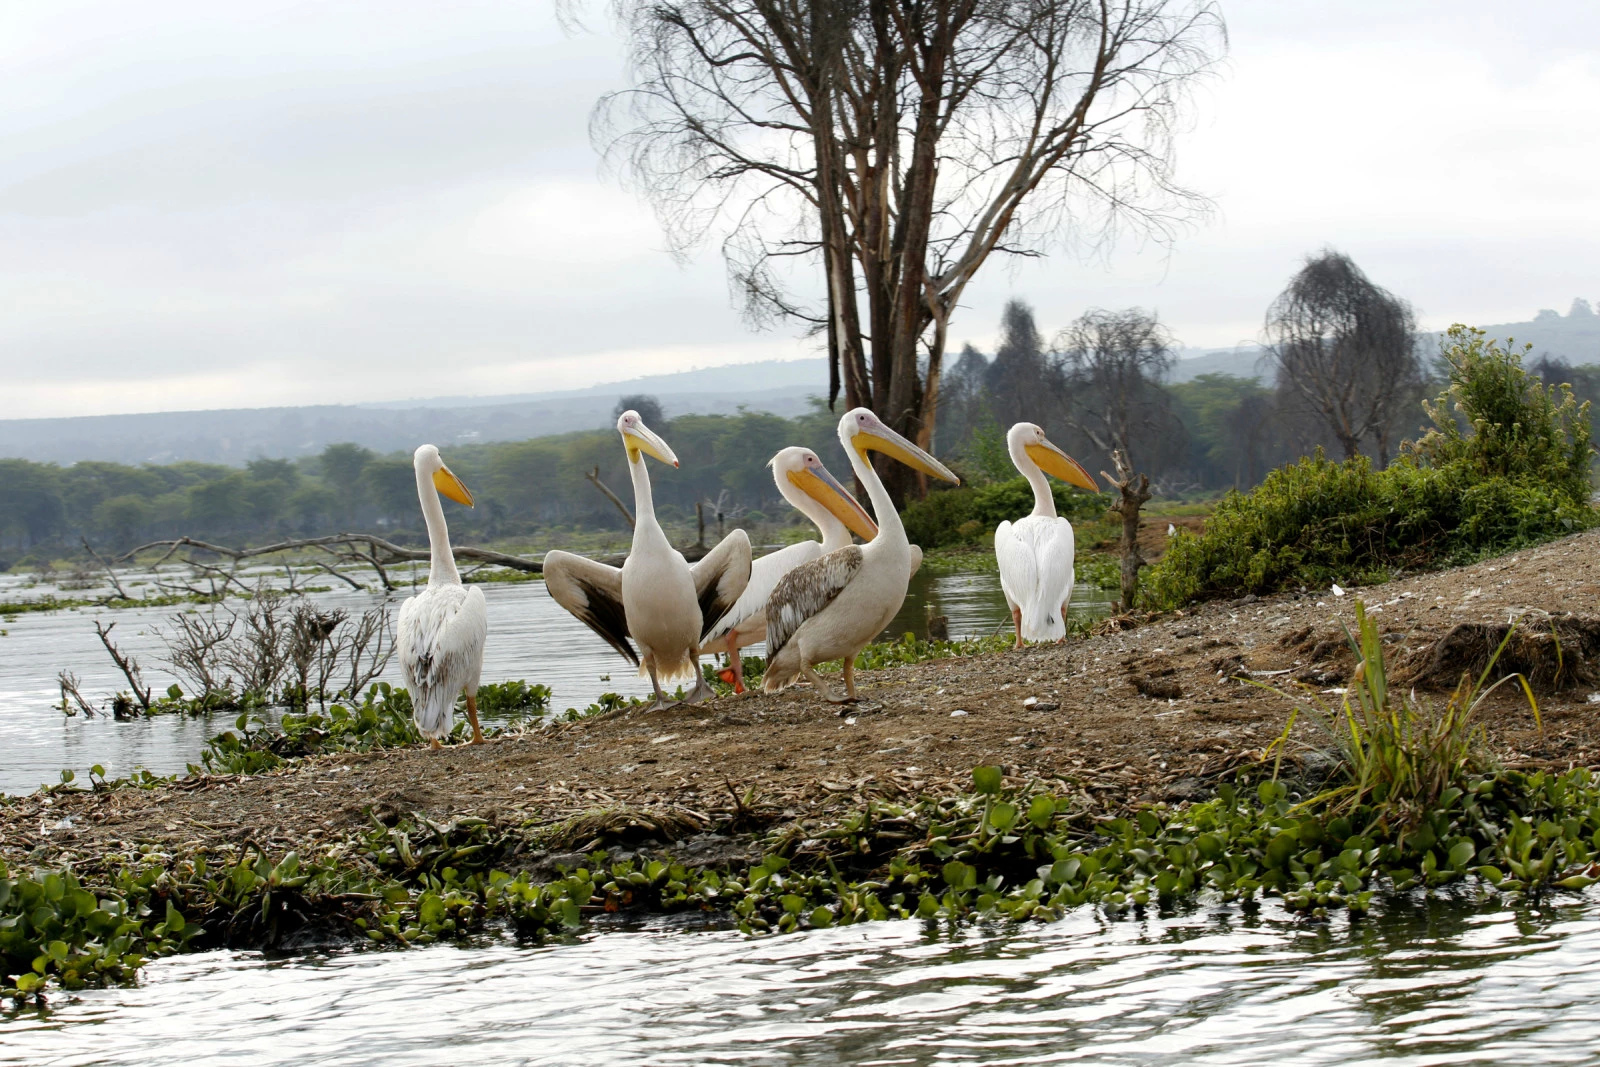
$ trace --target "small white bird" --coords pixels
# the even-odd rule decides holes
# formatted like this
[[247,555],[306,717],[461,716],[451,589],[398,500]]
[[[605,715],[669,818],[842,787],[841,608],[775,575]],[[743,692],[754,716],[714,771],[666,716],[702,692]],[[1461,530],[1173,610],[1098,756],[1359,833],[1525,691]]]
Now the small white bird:
[[1016,636],[1015,648],[1022,648],[1025,640],[1063,640],[1066,634],[1065,619],[1074,578],[1075,536],[1069,520],[1058,517],[1046,472],[1080,488],[1098,491],[1097,483],[1082,466],[1048,440],[1041,427],[1025,422],[1015,424],[1007,434],[1008,449],[1014,464],[1031,485],[1036,503],[1032,513],[1014,523],[1008,520],[1000,523],[995,534],[995,548],[1002,588],[1012,615]]
[[[677,468],[678,460],[664,441],[646,426],[636,410],[621,415],[616,425],[625,445],[635,494],[635,523],[630,553],[620,569],[562,551],[549,551],[542,564],[546,588],[551,597],[651,678],[656,699],[647,711],[669,707],[661,682],[682,678],[695,680],[687,701],[693,703],[715,695],[699,669],[700,637],[738,600],[751,574],[751,550],[747,534],[737,528],[692,567],[668,540],[655,516],[645,454]],[[640,646],[635,653],[629,637]]]
[[812,450],[794,445],[778,452],[770,463],[779,493],[816,526],[822,537],[821,542],[806,540],[753,560],[750,579],[739,599],[702,639],[702,649],[720,648],[729,655],[729,668],[722,672],[723,680],[733,684],[736,693],[745,692],[740,648],[765,640],[767,629],[766,602],[781,578],[795,568],[851,543],[852,531],[869,541],[877,534],[877,526],[857,501],[833,476]]
[[464,588],[455,563],[439,494],[471,508],[474,499],[468,489],[443,463],[435,446],[427,443],[415,450],[414,464],[418,493],[429,537],[431,555],[428,588],[405,601],[400,607],[396,645],[402,674],[411,695],[416,723],[436,749],[451,727],[456,696],[465,691],[473,745],[483,741],[474,698],[478,688],[487,633],[486,601],[480,587]]

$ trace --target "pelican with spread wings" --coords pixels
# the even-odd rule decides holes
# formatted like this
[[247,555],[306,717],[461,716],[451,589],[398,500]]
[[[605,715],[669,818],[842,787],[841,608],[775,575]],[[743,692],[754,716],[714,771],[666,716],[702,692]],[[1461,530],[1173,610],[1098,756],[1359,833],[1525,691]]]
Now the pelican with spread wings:
[[655,516],[645,456],[678,467],[678,460],[666,443],[646,426],[636,410],[622,413],[616,425],[625,445],[635,497],[635,521],[631,551],[620,569],[563,551],[549,551],[542,564],[546,587],[551,596],[651,679],[656,699],[647,711],[669,707],[662,683],[693,677],[695,685],[687,700],[694,703],[713,695],[699,668],[701,636],[733,606],[747,585],[751,571],[751,547],[745,531],[736,529],[692,567],[670,543]]
[[736,693],[744,692],[741,648],[765,639],[767,628],[766,606],[768,598],[782,577],[797,567],[851,544],[852,531],[870,542],[879,528],[852,495],[839,483],[811,449],[791,445],[776,454],[770,464],[779,493],[816,526],[823,540],[809,540],[785,547],[754,560],[748,585],[730,610],[717,621],[702,641],[702,648],[727,651],[730,669],[722,673],[724,680],[732,683]]
[[[863,407],[851,410],[841,418],[838,431],[856,476],[868,492],[879,527],[878,535],[865,545],[845,547],[794,568],[779,581],[766,606],[768,664],[762,687],[769,692],[780,690],[804,675],[829,702],[844,703],[857,701],[853,672],[855,656],[888,624],[902,605],[915,561],[921,556],[909,542],[888,491],[868,460],[868,452],[879,451],[926,474],[959,484],[959,480],[948,468],[884,424],[872,411]],[[816,664],[837,659],[843,659],[844,696],[833,697],[814,668]]]
[[1010,456],[1033,490],[1035,505],[1032,513],[1014,522],[1002,521],[995,532],[995,548],[1002,588],[1011,612],[1016,636],[1015,648],[1022,648],[1025,640],[1063,640],[1066,634],[1065,619],[1074,578],[1075,537],[1071,522],[1058,516],[1046,473],[1075,486],[1097,492],[1099,487],[1090,473],[1049,440],[1040,426],[1019,421],[1006,434]]
[[475,700],[479,683],[487,631],[487,608],[482,590],[477,586],[463,587],[454,559],[440,497],[441,493],[462,505],[474,506],[471,492],[442,461],[435,445],[421,445],[414,454],[414,466],[420,503],[429,537],[431,555],[428,585],[423,592],[406,600],[400,607],[396,637],[397,653],[403,677],[412,698],[415,719],[421,731],[436,748],[451,729],[455,700],[464,692],[474,745],[483,742]]

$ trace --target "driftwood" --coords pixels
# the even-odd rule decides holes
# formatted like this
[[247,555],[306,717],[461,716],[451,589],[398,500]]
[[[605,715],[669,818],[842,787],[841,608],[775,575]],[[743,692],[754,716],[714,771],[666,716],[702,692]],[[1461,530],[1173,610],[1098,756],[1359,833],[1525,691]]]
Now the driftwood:
[[1115,479],[1103,470],[1100,474],[1119,490],[1120,500],[1109,509],[1112,515],[1120,516],[1122,525],[1120,540],[1121,562],[1121,591],[1120,611],[1124,613],[1131,611],[1135,602],[1139,571],[1146,563],[1139,550],[1138,539],[1141,507],[1151,496],[1148,476],[1135,473],[1124,451],[1117,449],[1111,453],[1117,472]]
[[[157,568],[184,547],[215,554],[239,563],[254,558],[283,552],[310,549],[323,550],[347,562],[359,562],[374,567],[386,589],[394,589],[385,568],[398,563],[429,560],[431,550],[405,548],[377,535],[362,533],[341,533],[322,537],[288,540],[250,548],[232,548],[185,537],[156,541],[139,546],[115,558],[109,563],[126,563],[141,553],[160,548],[168,549],[154,564]],[[536,560],[471,546],[452,546],[455,559],[492,564],[531,573],[542,573],[542,564]]]
[[[139,554],[164,547],[167,551],[151,566],[158,567],[170,560],[180,549],[188,548],[221,556],[237,565],[252,559],[277,553],[309,549],[323,550],[343,562],[364,564],[376,570],[386,590],[393,591],[395,587],[386,570],[397,563],[430,560],[431,550],[406,548],[377,535],[362,533],[341,533],[322,537],[286,540],[256,547],[234,548],[185,537],[155,541],[134,548],[108,561],[97,555],[109,573],[113,565],[127,563]],[[456,560],[504,567],[534,574],[542,574],[542,561],[472,546],[452,546]],[[211,580],[214,594],[219,580],[224,591],[229,584],[239,585],[242,592],[252,593],[231,571],[198,562],[190,556],[182,561],[202,571]],[[700,560],[708,551],[704,545],[692,545],[681,550],[689,562]],[[619,567],[626,558],[626,553],[595,557],[597,561]],[[358,588],[358,584],[319,562],[320,566]],[[189,590],[200,594],[205,590]]]

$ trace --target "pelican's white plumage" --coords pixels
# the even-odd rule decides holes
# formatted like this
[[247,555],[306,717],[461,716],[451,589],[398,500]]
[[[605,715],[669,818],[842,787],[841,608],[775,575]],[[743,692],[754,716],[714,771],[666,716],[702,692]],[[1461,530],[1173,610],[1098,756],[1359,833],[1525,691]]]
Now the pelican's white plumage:
[[[668,706],[660,682],[692,677],[696,684],[688,698],[692,703],[714,694],[699,671],[700,636],[738,600],[750,578],[751,550],[746,532],[737,529],[692,566],[672,547],[655,516],[644,455],[678,466],[672,450],[630,409],[617,420],[626,449],[635,496],[635,522],[631,551],[620,570],[562,550],[549,552],[542,563],[547,591],[555,600],[651,677],[656,699],[650,710]],[[640,647],[635,653],[629,638]]]
[[803,674],[826,699],[837,702],[813,668],[816,664],[842,658],[846,702],[856,699],[853,672],[855,656],[886,626],[902,605],[909,579],[920,554],[913,551],[889,494],[867,458],[868,451],[878,450],[927,474],[959,484],[959,479],[938,461],[882,423],[868,408],[856,408],[842,416],[838,431],[858,480],[867,488],[879,526],[879,534],[864,546],[849,546],[794,568],[780,580],[767,604],[768,664],[763,684],[765,691],[777,691]]
[[712,626],[700,644],[708,651],[714,646],[729,655],[730,666],[723,678],[732,680],[736,692],[744,692],[741,648],[764,640],[767,631],[766,602],[782,577],[794,568],[851,544],[852,531],[869,540],[876,535],[877,527],[852,495],[835,479],[812,450],[794,445],[778,452],[770,463],[779,493],[816,526],[822,538],[821,542],[807,540],[754,559],[746,589],[728,612]]
[[475,703],[487,634],[487,608],[481,588],[463,586],[455,562],[439,497],[441,492],[470,507],[473,499],[467,489],[443,463],[436,447],[428,443],[415,450],[414,462],[419,498],[429,536],[431,555],[428,586],[423,592],[406,600],[400,607],[396,642],[402,675],[410,693],[419,729],[437,745],[439,738],[450,733],[456,697],[465,691],[474,744],[482,741]]
[[1070,521],[1057,516],[1052,492],[1045,476],[1046,471],[1079,487],[1098,490],[1094,480],[1081,466],[1050,442],[1041,428],[1031,423],[1016,423],[1006,435],[1010,457],[1033,489],[1036,504],[1031,514],[1015,522],[1002,521],[995,532],[995,547],[1002,588],[1013,617],[1017,648],[1026,640],[1060,640],[1066,636],[1065,618],[1074,577],[1075,537]]

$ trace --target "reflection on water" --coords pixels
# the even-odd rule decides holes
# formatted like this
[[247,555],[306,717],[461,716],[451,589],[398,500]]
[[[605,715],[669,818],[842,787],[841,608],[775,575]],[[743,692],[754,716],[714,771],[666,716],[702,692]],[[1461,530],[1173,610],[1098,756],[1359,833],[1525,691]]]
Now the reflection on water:
[[[146,680],[160,693],[176,680],[162,663],[165,649],[158,632],[175,612],[192,609],[192,605],[152,609],[86,609],[22,614],[0,624],[7,634],[0,638],[0,792],[25,792],[58,779],[61,768],[71,768],[81,776],[97,762],[115,777],[141,766],[160,774],[180,772],[197,758],[206,738],[232,724],[233,715],[191,720],[171,715],[133,723],[116,723],[107,718],[65,718],[54,706],[59,697],[57,672],[66,668],[78,675],[82,692],[93,701],[127,687],[125,681],[106,655],[92,626],[95,619],[115,624],[114,640],[143,665]],[[552,687],[555,708],[584,707],[608,690],[630,696],[649,695],[650,683],[550,599],[542,582],[484,584],[491,636],[485,654],[483,681],[522,679]],[[948,617],[952,636],[984,635],[1007,626],[1007,613],[996,573],[920,574],[914,576],[903,609],[884,634],[896,638],[908,630],[925,637],[928,608]],[[342,588],[313,596],[320,605],[360,612],[386,600],[379,595]],[[1080,588],[1074,591],[1074,610],[1104,613],[1099,591]],[[21,598],[26,593],[15,576],[0,576],[0,600]],[[386,598],[392,612],[410,590]],[[399,684],[398,670],[392,666],[385,679]]]
[[1267,906],[1256,916],[1208,908],[1175,918],[1108,922],[1085,909],[1049,926],[933,935],[916,922],[878,923],[754,941],[732,932],[657,929],[587,935],[573,943],[362,953],[272,961],[253,954],[217,952],[154,963],[139,988],[81,994],[57,1010],[0,1021],[0,1062],[65,1065],[242,1062],[254,1064],[1030,1064],[1080,1062],[1098,1064],[1594,1063],[1600,1024],[1600,897],[1514,913],[1443,901],[1421,902],[1357,923],[1310,924]]

